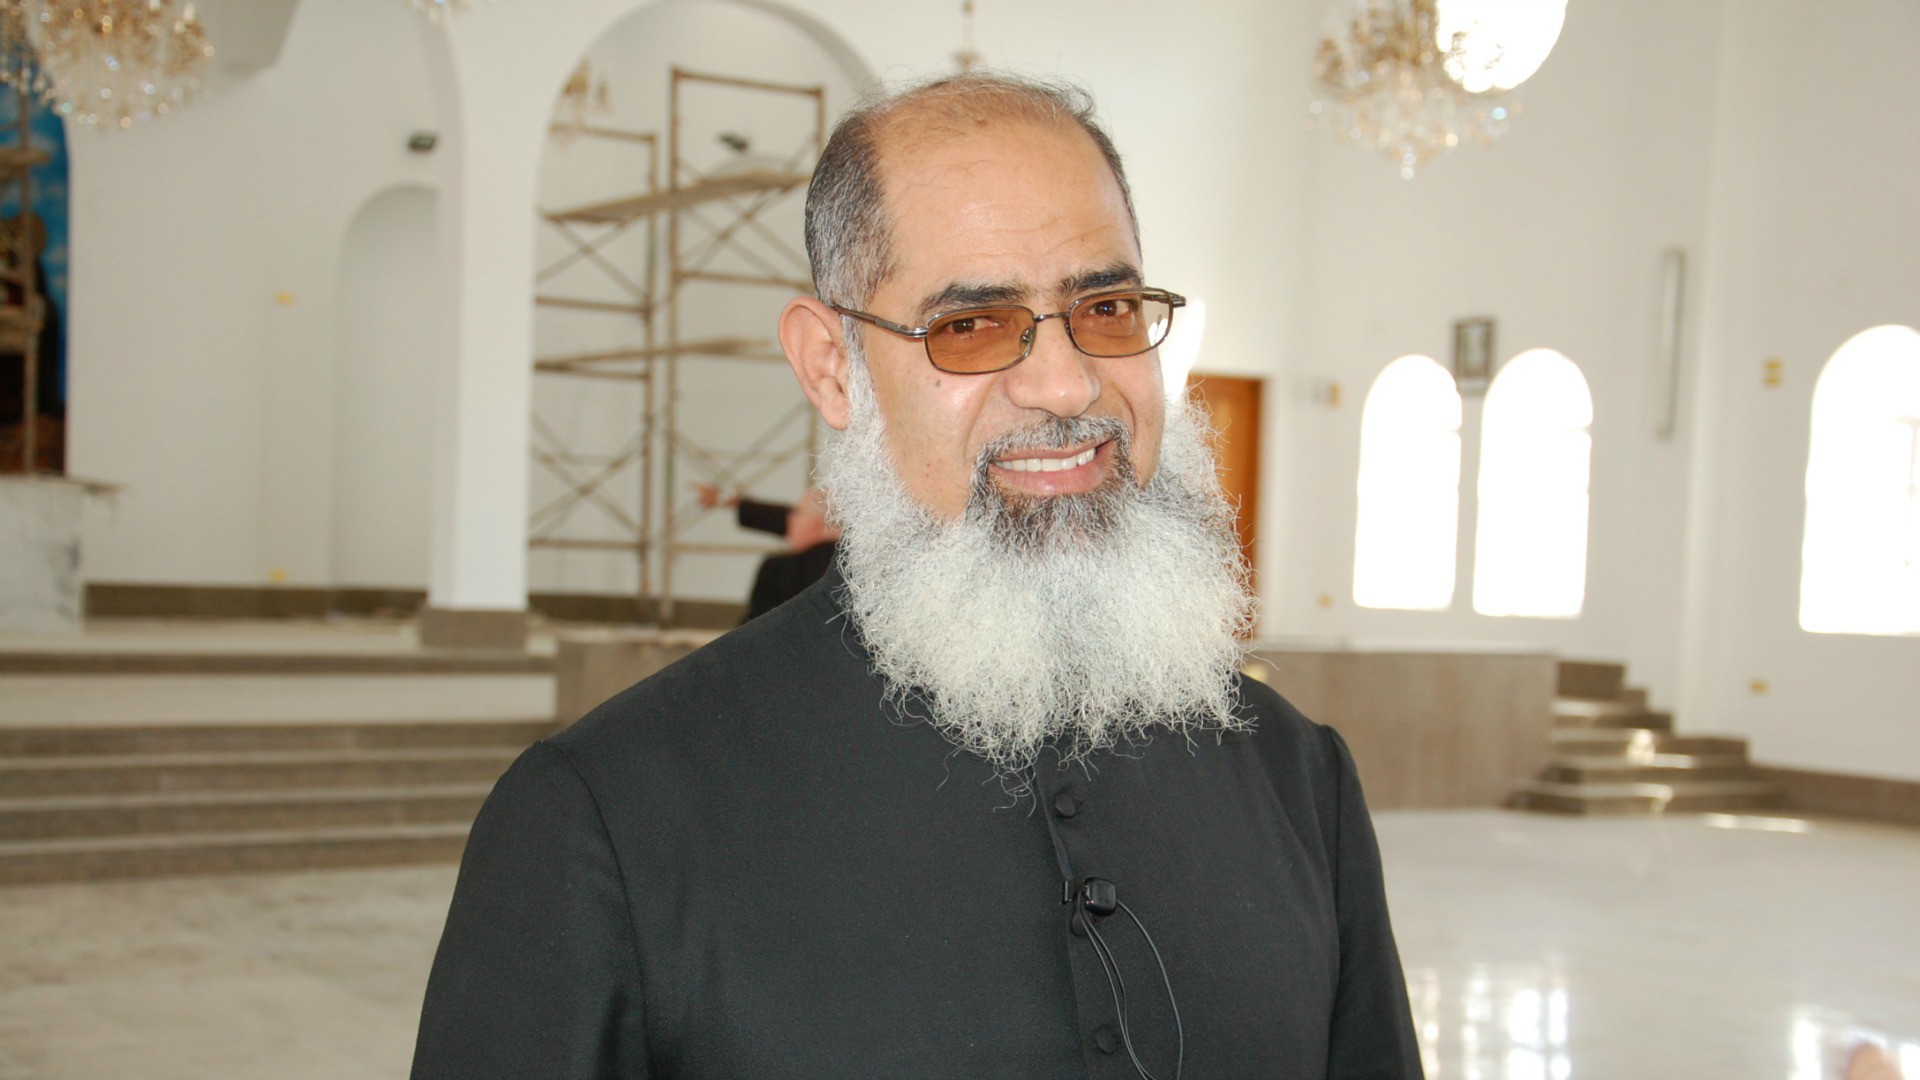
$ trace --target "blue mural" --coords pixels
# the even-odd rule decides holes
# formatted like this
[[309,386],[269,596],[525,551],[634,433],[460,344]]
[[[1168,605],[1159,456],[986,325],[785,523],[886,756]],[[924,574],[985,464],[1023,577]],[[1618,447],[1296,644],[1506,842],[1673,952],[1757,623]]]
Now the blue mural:
[[[55,320],[62,331],[68,322],[69,240],[69,167],[64,123],[45,102],[30,102],[31,139],[35,145],[50,152],[48,161],[32,169],[32,210],[45,223],[47,240],[41,259],[43,287],[50,301],[49,320]],[[55,343],[55,356],[49,366],[57,373],[52,389],[58,408],[49,411],[63,413],[66,399],[67,374],[63,332],[43,336],[43,348]],[[8,91],[0,101],[0,146],[16,145],[19,96]],[[0,194],[0,218],[12,218],[20,212],[18,191],[10,184]]]

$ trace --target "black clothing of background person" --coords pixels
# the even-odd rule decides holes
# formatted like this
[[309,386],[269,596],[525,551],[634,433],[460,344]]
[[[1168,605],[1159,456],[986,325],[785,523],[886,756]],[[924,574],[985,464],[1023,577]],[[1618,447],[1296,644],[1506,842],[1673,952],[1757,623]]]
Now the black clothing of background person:
[[784,538],[787,532],[789,516],[794,508],[789,504],[759,502],[741,497],[736,502],[736,522],[741,528],[769,533]]
[[[836,549],[835,541],[825,541],[801,551],[770,555],[763,560],[757,571],[744,621],[751,620],[770,611],[798,595],[824,575],[832,563]],[[740,498],[737,504],[737,522],[740,527],[785,537],[788,531],[788,519],[794,507],[787,504],[766,503]]]
[[797,596],[823,577],[832,564],[837,550],[837,542],[828,540],[802,551],[770,555],[764,558],[757,571],[750,595],[745,621],[754,619],[769,612]]
[[[1065,770],[1043,761],[1031,800],[1013,801],[982,760],[955,750],[936,730],[882,708],[883,686],[835,594],[844,584],[836,570],[792,603],[721,638],[528,750],[501,780],[474,824],[425,1000],[412,1076],[419,1080],[717,1077],[1135,1080],[1117,1037],[1110,989],[1088,942],[1071,932],[1049,826],[1059,833],[1073,875],[1109,878],[1156,938],[1181,1006],[1188,1078],[1418,1078],[1421,1068],[1367,811],[1345,743],[1256,682],[1235,684],[1256,729],[1188,740],[1169,732]],[[1104,924],[1128,985],[1135,1048],[1156,1075],[1172,1076],[1174,1029],[1150,954],[1118,915]]]

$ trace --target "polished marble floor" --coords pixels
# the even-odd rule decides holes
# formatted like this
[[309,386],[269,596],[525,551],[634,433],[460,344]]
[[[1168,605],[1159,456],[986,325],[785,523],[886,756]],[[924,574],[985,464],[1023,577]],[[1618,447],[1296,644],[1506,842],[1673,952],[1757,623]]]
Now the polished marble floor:
[[1714,815],[1664,819],[1588,820],[1491,811],[1382,813],[1377,817],[1396,931],[1432,1080],[1747,1080],[1813,1080],[1833,1076],[1842,1050],[1864,1039],[1885,1044],[1911,1080],[1920,1080],[1920,831],[1860,824]]
[[[1574,820],[1493,811],[1380,813],[1377,823],[1417,1023],[1434,1080],[1813,1080],[1832,1076],[1840,1048],[1862,1039],[1880,1040],[1920,1080],[1920,831],[1841,823],[1694,817],[1665,820]],[[422,986],[455,872],[450,866],[0,889],[0,1080],[65,1080],[404,1077]]]

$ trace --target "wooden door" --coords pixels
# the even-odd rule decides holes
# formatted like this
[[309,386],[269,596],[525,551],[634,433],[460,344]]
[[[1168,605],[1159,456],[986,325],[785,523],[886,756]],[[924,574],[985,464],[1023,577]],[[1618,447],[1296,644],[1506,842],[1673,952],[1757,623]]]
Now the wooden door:
[[1188,388],[1208,410],[1217,437],[1216,448],[1220,481],[1228,496],[1237,505],[1236,522],[1242,548],[1249,566],[1255,566],[1256,532],[1258,513],[1262,380],[1218,375],[1190,375]]

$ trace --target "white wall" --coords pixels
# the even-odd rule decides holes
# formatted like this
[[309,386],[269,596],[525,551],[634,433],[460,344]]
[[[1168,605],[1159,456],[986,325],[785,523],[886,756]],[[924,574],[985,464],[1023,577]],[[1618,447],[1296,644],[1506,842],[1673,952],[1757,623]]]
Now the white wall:
[[[1920,690],[1920,641],[1804,634],[1795,622],[1809,404],[1820,363],[1852,333],[1879,322],[1920,322],[1920,215],[1902,179],[1920,168],[1920,128],[1911,111],[1920,83],[1902,52],[1920,37],[1920,10],[1897,0],[1856,0],[1830,5],[1573,1],[1561,45],[1518,94],[1525,107],[1505,142],[1444,157],[1407,183],[1390,164],[1325,137],[1314,149],[1307,346],[1276,419],[1295,493],[1275,521],[1291,553],[1270,585],[1267,629],[1289,634],[1546,644],[1578,655],[1624,659],[1688,730],[1750,735],[1762,761],[1890,776],[1920,777],[1920,735],[1912,704]],[[1596,398],[1587,608],[1579,620],[1489,619],[1470,611],[1478,403],[1468,403],[1458,586],[1448,613],[1368,612],[1351,604],[1352,532],[1360,405],[1374,374],[1397,355],[1420,351],[1448,362],[1450,321],[1479,313],[1499,318],[1499,359],[1538,345],[1560,349],[1580,365]],[[1655,438],[1658,263],[1668,244],[1690,253],[1682,420],[1674,441]],[[1338,380],[1346,393],[1337,410],[1308,403],[1305,384]],[[1787,359],[1786,385],[1767,390],[1760,378],[1765,357]]]
[[327,584],[331,581],[335,278],[348,221],[370,194],[399,182],[432,183],[432,163],[403,149],[409,131],[438,127],[421,62],[415,16],[388,0],[330,0],[300,5],[278,63],[252,76],[216,86],[202,101],[160,122],[125,132],[78,132],[72,140],[73,315],[69,331],[71,365],[70,468],[74,473],[126,485],[113,509],[91,515],[85,540],[88,577],[93,581],[219,584]]
[[[1275,522],[1293,550],[1270,594],[1268,629],[1312,636],[1528,643],[1631,660],[1635,679],[1669,693],[1677,654],[1678,570],[1685,491],[1686,443],[1655,438],[1653,381],[1658,258],[1668,244],[1700,249],[1715,75],[1712,51],[1697,48],[1718,26],[1713,5],[1630,0],[1602,4],[1573,0],[1562,39],[1546,65],[1517,92],[1524,109],[1502,142],[1441,157],[1405,181],[1393,162],[1321,133],[1313,145],[1316,187],[1309,214],[1308,344],[1285,393],[1277,433],[1286,440],[1296,496]],[[1372,380],[1392,359],[1416,351],[1450,364],[1452,321],[1479,314],[1497,318],[1497,362],[1533,347],[1556,347],[1579,365],[1595,397],[1589,575],[1584,613],[1573,621],[1475,615],[1471,606],[1480,399],[1467,399],[1457,576],[1453,607],[1447,612],[1392,612],[1357,608],[1351,590],[1360,412]],[[1314,404],[1304,391],[1311,382],[1339,382],[1338,408]]]
[[[1711,201],[1702,380],[1695,423],[1704,439],[1695,541],[1687,568],[1690,591],[1685,707],[1701,724],[1750,736],[1758,757],[1805,767],[1920,779],[1920,639],[1806,634],[1796,624],[1811,394],[1824,361],[1853,333],[1880,323],[1920,324],[1920,211],[1910,180],[1920,168],[1920,76],[1907,55],[1920,37],[1920,7],[1903,0],[1858,0],[1819,6],[1764,0],[1741,7],[1723,26],[1721,102]],[[1769,389],[1761,377],[1767,358],[1784,360],[1783,385]]]

